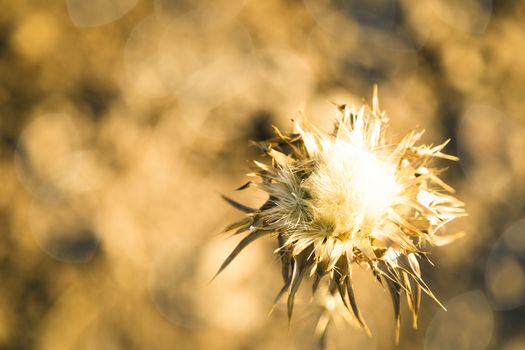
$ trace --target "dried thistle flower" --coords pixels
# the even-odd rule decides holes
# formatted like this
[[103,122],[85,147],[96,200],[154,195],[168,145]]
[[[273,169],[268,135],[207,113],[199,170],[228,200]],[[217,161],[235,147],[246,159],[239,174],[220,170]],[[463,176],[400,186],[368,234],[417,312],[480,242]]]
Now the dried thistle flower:
[[276,304],[283,295],[287,294],[288,317],[291,318],[296,293],[303,279],[308,276],[312,279],[313,294],[323,285],[320,299],[325,311],[318,323],[317,331],[323,339],[332,314],[347,312],[334,302],[334,297],[339,298],[358,324],[368,333],[368,329],[356,302],[352,284],[352,269],[355,264],[371,271],[376,278],[390,293],[393,301],[396,326],[396,343],[399,339],[400,301],[404,292],[416,328],[422,290],[439,303],[421,276],[419,260],[426,259],[425,246],[446,244],[460,234],[444,237],[437,234],[442,227],[455,218],[465,215],[464,204],[449,194],[455,191],[437,176],[444,170],[431,167],[433,158],[458,159],[442,152],[448,141],[438,146],[416,145],[423,132],[412,131],[396,143],[387,143],[385,136],[388,118],[378,107],[377,92],[375,88],[372,107],[364,106],[358,111],[345,105],[337,106],[341,114],[332,133],[323,132],[303,120],[294,121],[295,133],[283,133],[275,128],[276,138],[257,144],[271,159],[271,165],[255,161],[252,175],[260,179],[258,183],[250,181],[238,189],[255,187],[268,193],[269,199],[258,209],[249,208],[229,198],[223,197],[232,205],[246,213],[243,219],[229,226],[226,231],[236,230],[235,234],[248,233],[221,265],[218,274],[250,243],[263,236],[274,236],[278,243],[277,253],[281,261],[284,284],[276,299]]

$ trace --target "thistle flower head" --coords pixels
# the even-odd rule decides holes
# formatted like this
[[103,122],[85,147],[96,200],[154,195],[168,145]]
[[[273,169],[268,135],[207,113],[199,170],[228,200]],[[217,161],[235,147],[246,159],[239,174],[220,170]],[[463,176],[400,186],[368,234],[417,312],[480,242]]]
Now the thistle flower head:
[[[323,305],[334,305],[333,298],[339,297],[361,327],[368,331],[355,299],[352,282],[352,268],[357,265],[369,270],[390,293],[394,304],[395,320],[399,330],[400,297],[404,294],[416,325],[422,291],[437,300],[421,277],[419,261],[426,258],[425,248],[429,245],[441,245],[450,241],[454,236],[443,237],[437,233],[446,223],[465,214],[463,203],[451,195],[454,190],[437,176],[443,171],[432,166],[433,158],[458,159],[441,152],[448,142],[436,146],[416,145],[423,132],[412,131],[396,143],[388,142],[385,135],[388,119],[378,106],[377,94],[374,93],[372,107],[364,105],[358,111],[345,105],[338,106],[340,113],[332,132],[323,132],[304,120],[294,121],[295,132],[283,133],[276,129],[276,138],[258,144],[271,160],[267,163],[255,161],[252,174],[260,181],[247,183],[239,189],[255,187],[268,193],[268,200],[258,209],[250,209],[228,198],[229,202],[246,213],[246,217],[230,226],[228,230],[237,229],[236,233],[249,232],[222,265],[219,272],[223,270],[243,248],[259,237],[271,235],[277,238],[278,246],[276,252],[280,257],[284,284],[275,302],[287,293],[288,315],[292,315],[295,295],[304,278],[311,278],[313,293],[322,287]],[[318,331],[324,335],[328,323],[327,318],[334,308],[328,306],[318,325]]]

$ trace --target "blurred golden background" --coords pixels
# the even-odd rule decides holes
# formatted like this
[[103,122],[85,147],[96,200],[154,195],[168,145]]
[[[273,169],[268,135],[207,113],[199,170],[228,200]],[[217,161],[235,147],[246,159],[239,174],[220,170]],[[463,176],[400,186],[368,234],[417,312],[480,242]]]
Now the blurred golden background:
[[[220,192],[253,206],[264,198],[262,194],[232,192],[246,180],[247,160],[258,156],[248,141],[270,138],[272,124],[287,131],[292,117],[302,113],[323,128],[330,127],[338,111],[327,101],[352,104],[371,99],[373,84],[378,83],[381,106],[391,118],[391,132],[399,137],[412,128],[427,129],[423,142],[436,144],[451,137],[447,152],[461,156],[460,163],[451,164],[446,178],[466,203],[469,216],[454,223],[446,232],[465,230],[468,235],[451,245],[430,250],[435,266],[424,266],[424,275],[448,313],[424,296],[418,331],[411,329],[408,313],[403,316],[400,349],[525,350],[525,3],[521,1],[471,0],[448,2],[437,0],[262,0],[91,0],[1,0],[0,13],[0,349],[317,349],[313,332],[318,311],[309,304],[309,289],[305,286],[289,328],[284,306],[267,315],[282,282],[272,240],[262,240],[245,250],[233,264],[211,284],[210,279],[237,241],[217,234],[241,215],[221,200]],[[356,294],[374,337],[350,327],[330,330],[330,344],[340,349],[395,349],[393,316],[389,296],[364,273],[356,271]]]

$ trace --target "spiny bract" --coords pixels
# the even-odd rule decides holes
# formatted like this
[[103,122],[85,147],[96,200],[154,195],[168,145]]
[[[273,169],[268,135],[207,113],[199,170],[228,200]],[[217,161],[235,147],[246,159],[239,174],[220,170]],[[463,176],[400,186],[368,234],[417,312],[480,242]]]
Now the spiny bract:
[[430,163],[435,158],[458,160],[441,152],[448,141],[438,146],[416,145],[423,132],[410,132],[397,143],[388,143],[384,135],[389,118],[378,107],[377,93],[374,92],[372,107],[364,105],[357,111],[345,105],[338,106],[340,113],[332,133],[322,132],[303,120],[294,121],[295,133],[283,133],[275,128],[276,138],[258,144],[263,152],[271,157],[271,165],[254,161],[254,172],[249,175],[259,178],[259,182],[249,182],[238,189],[256,187],[268,193],[269,199],[258,209],[251,209],[225,196],[228,202],[247,214],[242,220],[229,226],[226,231],[235,230],[235,234],[248,233],[220,267],[219,273],[250,243],[260,237],[270,235],[276,237],[279,248],[275,251],[280,257],[284,284],[275,301],[287,294],[288,317],[291,317],[296,293],[303,279],[310,276],[314,295],[321,285],[321,303],[326,311],[320,318],[317,331],[324,338],[329,320],[334,311],[334,296],[340,298],[344,307],[335,308],[336,313],[350,312],[359,325],[369,332],[357,305],[352,285],[352,269],[355,264],[371,271],[378,281],[388,289],[393,300],[398,342],[400,318],[400,298],[404,293],[416,327],[421,290],[439,303],[421,277],[419,259],[426,259],[425,246],[429,245],[443,245],[459,235],[443,237],[436,234],[446,223],[465,214],[463,203],[450,194],[454,190],[437,176],[443,169],[432,168]]

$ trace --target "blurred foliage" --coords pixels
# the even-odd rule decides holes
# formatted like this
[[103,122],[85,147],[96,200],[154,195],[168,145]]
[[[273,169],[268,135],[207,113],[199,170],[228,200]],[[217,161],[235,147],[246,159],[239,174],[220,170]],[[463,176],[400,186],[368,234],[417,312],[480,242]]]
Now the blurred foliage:
[[[284,306],[267,315],[281,282],[270,242],[259,241],[213,283],[208,282],[237,240],[216,236],[225,225],[239,217],[218,195],[243,184],[248,159],[256,157],[256,150],[248,147],[248,139],[260,140],[271,136],[271,124],[289,130],[289,119],[301,113],[326,129],[337,114],[330,102],[351,103],[370,98],[373,84],[378,83],[381,106],[391,116],[392,130],[398,136],[413,128],[427,128],[424,141],[432,144],[451,137],[448,153],[457,153],[462,161],[451,166],[447,180],[456,187],[470,214],[448,230],[466,230],[466,237],[450,246],[430,251],[437,267],[425,266],[424,275],[449,312],[424,299],[418,331],[411,330],[409,318],[403,319],[400,349],[525,349],[525,222],[521,220],[525,210],[525,105],[522,97],[525,85],[525,3],[519,1],[473,0],[446,2],[435,0],[318,1],[314,0],[223,0],[219,1],[151,0],[80,1],[2,0],[0,6],[0,348],[15,349],[316,349],[313,333],[317,311],[308,307],[308,291],[298,297],[298,307],[289,329]],[[333,329],[331,343],[345,349],[394,349],[394,323],[385,292],[357,270],[356,295],[375,336],[370,339],[355,329]],[[236,198],[254,205],[264,197],[238,194]]]

